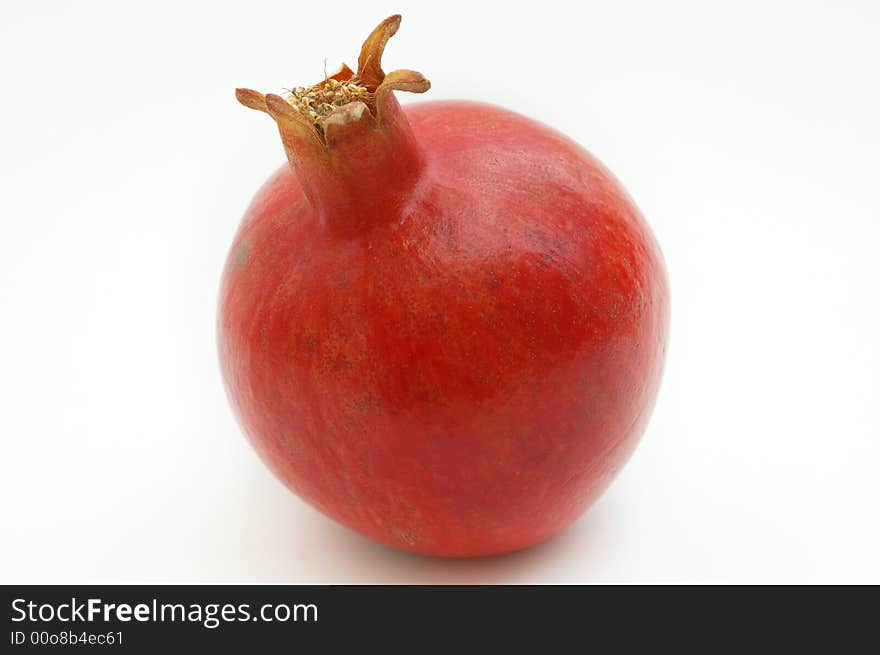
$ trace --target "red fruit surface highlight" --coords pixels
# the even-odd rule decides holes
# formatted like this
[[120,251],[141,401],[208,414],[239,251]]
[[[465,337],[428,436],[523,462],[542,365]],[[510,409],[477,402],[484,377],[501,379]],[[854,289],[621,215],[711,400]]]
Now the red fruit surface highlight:
[[[499,107],[469,102],[427,102],[401,109],[391,90],[426,91],[427,80],[410,70],[384,74],[379,63],[386,40],[397,30],[399,16],[382,23],[366,42],[356,74],[345,67],[334,78],[345,97],[335,106],[328,80],[286,98],[239,89],[239,100],[275,118],[290,162],[273,175],[254,198],[235,237],[223,275],[218,322],[221,365],[230,401],[249,439],[268,466],[294,492],[325,514],[375,540],[416,553],[470,557],[516,550],[546,539],[572,522],[600,495],[630,456],[645,428],[659,385],[667,335],[669,289],[660,250],[639,211],[610,172],[582,148],[550,128]],[[301,101],[310,94],[324,105],[311,116],[315,100]]]

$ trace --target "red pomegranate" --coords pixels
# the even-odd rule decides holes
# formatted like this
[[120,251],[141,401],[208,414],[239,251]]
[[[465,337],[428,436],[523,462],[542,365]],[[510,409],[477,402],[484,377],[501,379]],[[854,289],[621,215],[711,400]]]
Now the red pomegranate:
[[235,237],[223,275],[219,312],[219,353],[229,398],[249,439],[268,466],[292,490],[323,513],[375,540],[418,553],[447,556],[475,556],[516,550],[546,539],[573,521],[601,494],[632,453],[649,417],[660,379],[667,335],[668,290],[662,255],[638,209],[609,171],[583,149],[553,129],[501,108],[470,102],[433,102],[401,109],[392,91],[425,92],[431,84],[421,75],[406,69],[384,74],[380,57],[401,19],[393,15],[372,32],[362,48],[356,73],[346,67],[309,89],[297,88],[288,99],[239,88],[236,95],[244,105],[268,113],[277,124],[290,164],[278,170],[255,196]]

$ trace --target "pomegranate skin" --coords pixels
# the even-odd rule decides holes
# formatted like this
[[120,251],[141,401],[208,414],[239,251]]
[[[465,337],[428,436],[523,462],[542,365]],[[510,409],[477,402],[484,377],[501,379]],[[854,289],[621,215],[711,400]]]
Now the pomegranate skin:
[[658,390],[667,339],[668,285],[661,253],[640,212],[610,172],[581,147],[546,126],[495,106],[463,102],[426,102],[403,109],[425,163],[409,194],[387,196],[380,177],[360,203],[382,209],[356,218],[317,211],[288,165],[274,174],[254,198],[235,237],[223,273],[218,320],[220,361],[228,395],[245,433],[265,463],[295,493],[331,518],[379,542],[422,554],[463,557],[509,552],[537,543],[566,527],[597,499],[631,455],[645,427]]

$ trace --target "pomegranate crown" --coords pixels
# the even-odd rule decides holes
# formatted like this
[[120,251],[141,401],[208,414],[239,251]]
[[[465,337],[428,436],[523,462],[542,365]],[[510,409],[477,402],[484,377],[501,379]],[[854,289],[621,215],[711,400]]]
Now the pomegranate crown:
[[325,147],[336,136],[341,136],[347,126],[358,123],[368,114],[376,123],[381,123],[383,109],[390,93],[395,90],[423,93],[430,88],[430,83],[421,73],[404,69],[385,74],[380,62],[387,42],[399,30],[401,15],[393,15],[383,21],[370,34],[362,45],[356,73],[343,63],[338,71],[311,87],[297,87],[286,97],[274,94],[265,94],[246,88],[236,88],[236,97],[242,105],[269,114],[277,123],[285,141],[296,141],[303,145],[307,142]]

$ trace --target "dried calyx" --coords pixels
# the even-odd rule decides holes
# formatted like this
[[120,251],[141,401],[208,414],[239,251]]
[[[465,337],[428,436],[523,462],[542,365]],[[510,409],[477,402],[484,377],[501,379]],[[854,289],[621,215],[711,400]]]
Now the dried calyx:
[[423,93],[430,88],[430,82],[418,72],[407,70],[397,70],[386,75],[381,68],[381,58],[388,39],[397,32],[401,19],[398,14],[386,19],[371,33],[362,46],[356,73],[343,64],[339,70],[319,83],[307,88],[298,87],[286,98],[273,94],[264,94],[248,89],[236,89],[236,97],[245,106],[265,112],[274,118],[282,130],[297,132],[300,139],[307,136],[302,130],[307,130],[325,145],[328,127],[332,125],[340,126],[360,120],[365,107],[376,121],[380,123],[384,100],[388,93],[395,90]]

